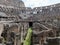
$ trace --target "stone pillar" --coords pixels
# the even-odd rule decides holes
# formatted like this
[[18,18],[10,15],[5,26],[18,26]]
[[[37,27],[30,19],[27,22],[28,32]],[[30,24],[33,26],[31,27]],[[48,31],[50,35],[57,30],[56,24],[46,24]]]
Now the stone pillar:
[[1,36],[1,35],[4,29],[4,25],[0,23],[0,38]]
[[20,40],[21,36],[21,23],[19,23],[18,26],[19,37],[18,38],[18,45],[21,45],[21,38]]
[[21,28],[21,42],[22,44],[24,40],[23,37],[23,28],[24,28],[22,23]]

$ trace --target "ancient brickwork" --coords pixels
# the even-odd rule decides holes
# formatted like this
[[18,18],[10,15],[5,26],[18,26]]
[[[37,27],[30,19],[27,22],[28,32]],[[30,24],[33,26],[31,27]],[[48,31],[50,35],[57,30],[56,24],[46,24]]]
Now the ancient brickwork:
[[[29,23],[30,23],[34,24],[32,26],[33,33],[32,38],[32,44],[35,45],[43,45],[49,43],[45,40],[54,39],[56,39],[58,35],[59,37],[60,35],[60,30],[59,32],[60,27],[59,23],[60,25],[60,4],[56,4],[48,6],[40,7],[36,7],[32,9],[29,7],[25,7],[24,3],[20,0],[21,1],[17,0],[19,1],[15,0],[0,0],[0,23],[4,24],[4,31],[2,33],[2,38],[3,36],[6,41],[7,44],[9,41],[10,41],[14,43],[14,45],[21,45],[23,42],[26,36],[28,28],[29,28]],[[11,35],[12,33],[13,35],[14,36]]]

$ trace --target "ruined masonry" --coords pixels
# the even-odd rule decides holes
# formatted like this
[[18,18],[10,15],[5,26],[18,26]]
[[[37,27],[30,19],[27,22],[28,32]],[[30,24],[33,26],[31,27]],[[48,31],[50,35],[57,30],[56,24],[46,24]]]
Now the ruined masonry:
[[47,6],[40,7],[36,7],[32,9],[33,8],[27,7],[25,7],[24,2],[21,0],[0,0],[0,44],[7,45],[23,45],[24,40],[26,36],[28,28],[31,27],[33,31],[32,35],[31,39],[32,37],[31,41],[31,45],[60,45],[60,3]]

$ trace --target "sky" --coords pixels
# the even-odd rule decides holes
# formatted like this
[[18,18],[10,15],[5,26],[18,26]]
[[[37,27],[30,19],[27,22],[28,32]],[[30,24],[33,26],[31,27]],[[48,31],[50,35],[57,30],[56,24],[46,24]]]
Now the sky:
[[60,0],[22,0],[24,3],[26,7],[31,7],[32,8],[37,7],[46,6],[58,3],[60,3]]

